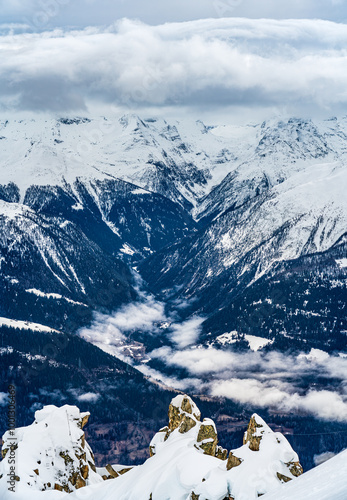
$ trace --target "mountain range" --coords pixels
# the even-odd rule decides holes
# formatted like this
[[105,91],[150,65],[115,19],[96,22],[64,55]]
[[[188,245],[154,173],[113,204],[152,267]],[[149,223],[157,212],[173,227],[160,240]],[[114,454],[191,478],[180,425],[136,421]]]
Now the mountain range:
[[[304,353],[317,349],[333,355],[346,353],[347,203],[347,118],[335,118],[323,121],[292,118],[270,120],[263,123],[240,126],[207,126],[201,121],[167,121],[161,118],[143,118],[130,114],[122,117],[61,117],[10,118],[0,121],[0,314],[2,381],[1,391],[6,392],[6,379],[21,380],[20,369],[32,376],[30,366],[33,360],[45,364],[46,382],[34,377],[33,404],[39,396],[59,390],[58,371],[65,380],[76,370],[63,397],[76,399],[86,394],[111,390],[113,378],[105,375],[108,368],[124,374],[123,382],[137,378],[133,385],[145,383],[154,398],[162,398],[157,383],[153,385],[142,375],[99,350],[76,335],[82,329],[93,329],[95,318],[110,316],[134,304],[143,304],[150,296],[164,311],[151,327],[123,327],[122,332],[122,360],[141,368],[147,377],[159,372],[181,379],[188,375],[150,354],[153,350],[175,346],[172,328],[182,326],[181,345],[246,353],[252,350],[252,340],[258,339],[261,352]],[[64,338],[74,346],[74,352],[86,353],[74,359],[58,347],[56,356],[44,349],[54,338]],[[187,322],[198,320],[198,326],[191,343],[185,330]],[[96,356],[104,368],[102,386],[98,366],[88,367],[89,356]],[[29,423],[29,400],[25,394],[21,425]],[[84,391],[75,391],[79,379]],[[136,412],[136,401],[132,401],[130,407]],[[106,338],[103,349],[110,352]]]

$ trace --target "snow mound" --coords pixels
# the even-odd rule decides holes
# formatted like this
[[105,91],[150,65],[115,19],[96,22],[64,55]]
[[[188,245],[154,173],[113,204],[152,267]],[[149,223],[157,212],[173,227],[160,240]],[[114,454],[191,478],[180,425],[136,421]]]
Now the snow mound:
[[[85,438],[83,427],[87,423],[90,413],[81,413],[76,406],[64,406],[59,408],[53,405],[49,405],[40,410],[35,412],[35,421],[29,426],[16,429],[15,431],[8,431],[4,434],[2,452],[3,460],[0,464],[0,483],[5,487],[11,464],[7,458],[14,449],[16,455],[15,466],[16,485],[14,490],[19,493],[28,491],[28,498],[31,490],[36,490],[36,495],[40,491],[55,490],[69,493],[84,486],[102,482],[102,478],[96,473],[93,454]],[[0,485],[0,498],[2,491]]]
[[321,500],[346,500],[347,496],[347,449],[329,460],[304,474],[294,482],[282,486],[275,492],[267,494],[263,497],[263,500],[317,500],[318,497]]

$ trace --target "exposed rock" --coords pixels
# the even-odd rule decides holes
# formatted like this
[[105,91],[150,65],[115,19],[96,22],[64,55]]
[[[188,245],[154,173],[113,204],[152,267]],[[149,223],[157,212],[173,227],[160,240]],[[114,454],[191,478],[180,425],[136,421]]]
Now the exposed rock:
[[83,415],[80,425],[82,430],[87,423],[89,419],[90,415],[90,414],[91,413],[87,412]]
[[200,411],[188,395],[174,397],[169,406],[169,423],[168,427],[171,432],[180,426],[181,429],[181,424],[184,419],[186,422],[183,426],[182,430],[180,430],[181,433],[188,432],[195,424],[196,426],[196,421],[200,421]]
[[277,472],[277,476],[280,481],[285,483],[290,481],[293,479],[291,478],[290,478],[282,474]]
[[179,395],[172,400],[169,406],[169,425],[163,428],[155,435],[150,444],[150,456],[153,457],[156,453],[157,447],[168,440],[171,434],[177,429],[180,434],[186,434],[195,428],[196,436],[196,442],[194,446],[199,450],[203,451],[203,453],[223,460],[227,459],[228,452],[218,445],[218,440],[216,428],[214,422],[210,419],[205,419],[201,422],[201,414],[199,409],[190,397],[186,395]]
[[82,478],[85,480],[88,478],[89,474],[89,468],[87,464],[86,464],[82,466],[81,469],[80,468]]
[[240,466],[243,461],[243,459],[241,459],[234,455],[231,450],[228,459],[227,466],[227,470],[232,470],[230,469]]
[[[287,482],[299,476],[303,473],[303,469],[296,454],[291,447],[289,443],[283,435],[277,432],[273,432],[271,428],[257,414],[253,414],[251,418],[246,432],[244,436],[244,445],[253,452],[259,453],[259,455],[265,454],[269,457],[273,456],[272,468],[277,463],[276,477],[282,482]],[[229,456],[228,464],[232,465],[237,463],[233,457]]]
[[199,432],[197,437],[197,441],[199,448],[203,450],[206,455],[216,456],[216,451],[218,440],[215,425],[212,420],[208,419],[204,419],[200,426]]
[[[104,480],[117,479],[112,488],[115,498],[127,498],[126,491],[133,498],[185,498],[191,500],[199,500],[204,498],[230,500],[245,498],[256,498],[276,489],[279,484],[293,480],[303,472],[299,458],[283,435],[273,431],[257,414],[253,414],[244,437],[244,444],[228,454],[226,450],[219,446],[216,427],[212,419],[200,419],[200,412],[192,400],[185,394],[172,399],[169,412],[169,426],[162,428],[153,438],[150,445],[151,456],[144,465],[135,468],[109,464],[105,467],[96,469],[91,451],[84,437],[82,426],[83,416],[76,407],[48,407],[37,413],[35,425],[16,430],[19,445],[18,452],[29,457],[29,462],[20,461],[20,476],[23,483],[40,490],[54,489],[67,493]],[[3,460],[0,464],[0,480],[4,474]],[[4,443],[4,449],[11,449],[9,438]],[[125,474],[133,469],[130,475]]]
[[228,451],[220,446],[218,445],[217,445],[215,454],[216,458],[220,459],[220,460],[224,461],[227,459],[228,455]]
[[290,462],[286,464],[290,471],[293,476],[297,477],[303,474],[303,468],[299,462]]
[[[42,491],[50,489],[56,489],[60,491],[71,492],[87,485],[102,482],[102,478],[96,473],[94,457],[82,431],[88,420],[90,413],[81,413],[77,407],[66,405],[60,408],[50,405],[35,413],[35,421],[31,426],[16,429],[16,435],[18,446],[18,454],[26,457],[26,460],[18,460],[18,476],[31,488]],[[8,431],[3,437],[4,444],[2,453],[4,457],[10,448],[11,437]],[[9,473],[6,469],[9,465],[3,460],[0,464],[0,472]]]
[[106,469],[109,474],[112,478],[116,478],[120,476],[119,475],[113,468],[110,464],[107,464],[106,467]]
[[82,487],[86,486],[86,481],[81,477],[79,475],[76,479],[75,485],[76,489],[82,488]]
[[179,432],[183,434],[187,432],[191,429],[196,425],[196,421],[192,418],[188,416],[185,415],[182,420],[179,426]]
[[88,460],[88,464],[92,471],[96,473],[96,470],[95,463],[92,462]]
[[124,468],[118,471],[118,474],[121,475],[122,475],[128,472],[134,468],[132,467],[127,467],[125,468]]
[[246,432],[243,440],[243,444],[249,443],[249,448],[253,451],[259,451],[260,443],[264,432],[262,424],[258,423],[256,419],[257,415],[255,413],[251,418]]

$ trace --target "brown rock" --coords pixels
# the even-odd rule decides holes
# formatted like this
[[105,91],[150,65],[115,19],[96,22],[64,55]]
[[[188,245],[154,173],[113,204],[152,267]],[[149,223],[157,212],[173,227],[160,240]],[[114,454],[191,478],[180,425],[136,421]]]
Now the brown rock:
[[[204,424],[204,421],[200,427],[199,432],[197,437],[197,441],[199,445],[199,448],[203,450],[206,455],[216,456],[216,450],[218,442],[217,434],[213,425],[208,423]],[[207,441],[203,443],[202,441]]]
[[256,435],[257,431],[257,429],[262,428],[262,425],[258,424],[254,416],[252,416],[249,423],[248,428],[246,432],[243,440],[243,444],[245,444],[249,443],[249,448],[253,451],[259,451],[260,444],[262,437],[263,436],[258,436]]
[[298,462],[290,462],[286,464],[289,468],[289,469],[293,476],[298,477],[302,474],[303,474],[303,469],[302,465]]
[[233,468],[238,467],[243,461],[243,460],[237,457],[231,452],[230,453],[228,459],[227,465],[226,467],[228,471],[232,469]]
[[116,472],[110,464],[107,464],[106,467],[107,472],[109,473],[112,478],[115,478],[119,477],[119,473]]
[[67,466],[68,464],[73,462],[73,460],[69,455],[67,451],[65,452],[60,452],[59,454],[64,460],[65,465]]
[[89,413],[85,415],[84,415],[81,421],[81,428],[82,430],[87,423],[89,419],[90,415]]
[[75,485],[76,489],[78,489],[86,486],[86,481],[81,477],[79,475],[76,479],[76,481]]
[[291,481],[292,479],[282,474],[277,472],[277,476],[281,481],[285,483]]
[[79,455],[76,453],[76,456],[79,460],[86,461],[86,452],[83,452],[83,453]]
[[35,469],[34,472],[36,475],[39,475],[39,470],[37,469]]
[[133,467],[128,467],[123,469],[122,469],[118,471],[118,474],[122,475],[130,471],[130,469],[131,471]]
[[182,434],[186,433],[196,425],[196,421],[186,415],[184,415],[182,420],[179,426],[179,432]]
[[217,445],[215,454],[216,458],[217,458],[223,461],[225,461],[227,459],[228,455],[228,451],[220,446],[218,446]]
[[178,428],[182,420],[183,416],[181,413],[179,408],[170,404],[169,407],[169,414],[168,412],[169,420],[169,426],[168,426],[171,432],[177,428]]
[[88,460],[89,467],[94,471],[92,472],[96,472],[96,467],[95,467],[94,463],[93,463],[89,461]]
[[89,474],[89,469],[88,465],[83,465],[85,466],[82,466],[80,470],[82,478],[85,480],[88,478]]
[[168,415],[169,415],[169,429],[171,432],[180,426],[181,423],[185,416],[188,418],[188,415],[192,415],[196,420],[200,420],[200,414],[194,414],[191,402],[191,400],[188,396],[184,396],[180,404],[180,408],[170,403]]

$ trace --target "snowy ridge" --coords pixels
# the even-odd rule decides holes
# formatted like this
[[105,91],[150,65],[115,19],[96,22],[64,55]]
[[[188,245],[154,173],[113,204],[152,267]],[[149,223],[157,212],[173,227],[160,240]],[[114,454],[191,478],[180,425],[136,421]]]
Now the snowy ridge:
[[[196,498],[203,500],[220,500],[229,496],[237,500],[251,500],[270,491],[277,491],[282,483],[295,480],[303,472],[298,457],[282,434],[273,432],[257,414],[253,415],[244,438],[244,445],[229,453],[218,445],[217,431],[214,422],[207,418],[200,422],[200,412],[189,396],[179,395],[172,400],[169,409],[169,424],[155,435],[150,444],[151,457],[142,465],[120,471],[118,466],[105,466],[109,476],[103,475],[104,483],[95,468],[92,453],[84,438],[83,427],[88,419],[89,413],[80,414],[78,408],[66,406],[59,408],[49,406],[36,413],[34,425],[16,430],[18,442],[17,486],[14,498],[39,499],[51,498],[52,490],[59,490],[61,495],[71,492],[69,499],[77,498],[107,500],[112,498],[148,500],[181,500]],[[10,437],[7,433],[4,437],[3,460],[0,465],[0,491],[6,499],[6,457],[9,452],[8,444]],[[105,472],[103,468],[98,468],[99,473]]]
[[[284,475],[288,473],[288,469],[283,463],[298,458],[281,434],[272,432],[261,418],[255,415],[256,428],[249,427],[250,441],[230,454],[228,462],[204,453],[196,447],[202,427],[208,428],[213,436],[214,424],[209,418],[200,423],[200,413],[189,396],[180,396],[171,402],[171,419],[168,427],[161,430],[152,441],[151,446],[155,445],[155,454],[142,465],[131,469],[117,465],[93,469],[93,458],[88,444],[84,442],[82,429],[88,418],[88,413],[81,414],[76,407],[65,406],[60,409],[50,405],[35,414],[35,422],[28,427],[15,430],[19,445],[17,451],[17,470],[20,480],[16,482],[15,493],[8,491],[5,475],[9,436],[5,435],[3,449],[4,460],[0,464],[0,493],[3,500],[39,500],[64,498],[91,500],[110,500],[115,498],[147,500],[151,497],[155,500],[185,500],[193,498],[219,500],[229,496],[237,500],[255,500],[260,493],[265,500],[317,500],[344,500],[347,496],[347,450],[289,481],[280,481],[274,472],[280,468]],[[70,493],[52,489],[55,480],[76,489],[69,481],[77,470],[88,478],[77,485],[77,491]],[[261,438],[259,451],[252,451],[251,447],[254,439]],[[103,481],[101,475],[108,476],[110,470],[115,478]],[[84,466],[84,457],[79,458],[80,448],[84,448],[86,461]],[[187,430],[187,417],[196,423]]]
[[0,326],[6,326],[8,327],[15,328],[23,330],[27,330],[39,332],[54,333],[59,333],[58,331],[49,327],[39,324],[25,321],[21,321],[7,318],[1,318],[0,316]]

